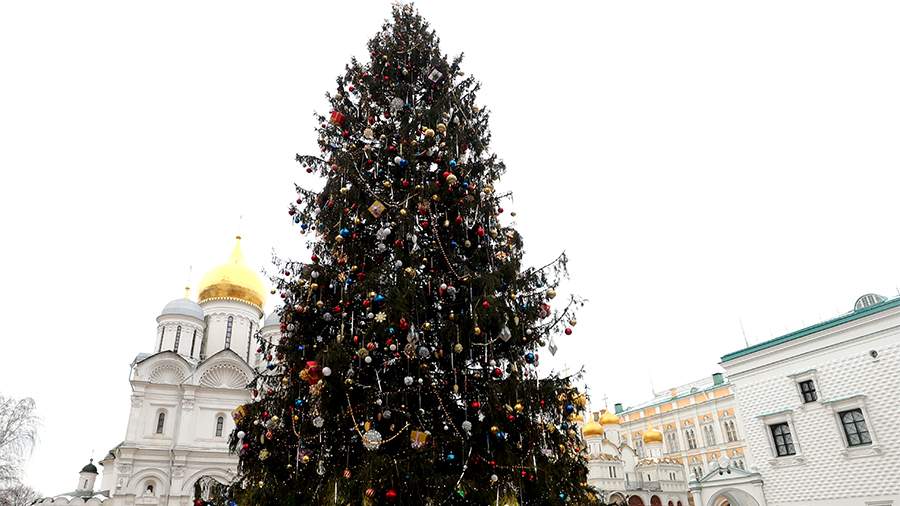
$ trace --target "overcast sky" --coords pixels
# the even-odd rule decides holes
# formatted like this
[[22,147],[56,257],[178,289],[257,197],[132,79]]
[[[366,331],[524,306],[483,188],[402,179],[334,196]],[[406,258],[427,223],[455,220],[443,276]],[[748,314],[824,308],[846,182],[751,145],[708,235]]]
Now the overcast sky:
[[[511,2],[425,0],[418,5],[441,37],[445,53],[467,53],[463,69],[482,80],[481,102],[492,110],[493,147],[510,168],[499,188],[514,191],[513,209],[532,265],[568,251],[572,278],[566,287],[589,299],[573,335],[559,339],[558,367],[586,365],[593,403],[640,403],[652,392],[712,374],[721,355],[743,347],[741,321],[751,344],[845,312],[866,291],[896,296],[900,278],[900,237],[896,225],[900,124],[900,3],[875,1]],[[228,255],[236,231],[245,235],[245,254],[254,266],[265,267],[272,251],[305,258],[304,244],[285,212],[296,182],[307,181],[293,160],[295,152],[316,152],[313,111],[328,112],[324,95],[351,56],[366,57],[365,44],[389,14],[388,0],[300,2],[3,2],[0,6],[0,290],[0,394],[35,397],[43,423],[25,481],[48,495],[73,489],[79,468],[123,440],[129,407],[129,365],[137,352],[152,351],[160,308]]]

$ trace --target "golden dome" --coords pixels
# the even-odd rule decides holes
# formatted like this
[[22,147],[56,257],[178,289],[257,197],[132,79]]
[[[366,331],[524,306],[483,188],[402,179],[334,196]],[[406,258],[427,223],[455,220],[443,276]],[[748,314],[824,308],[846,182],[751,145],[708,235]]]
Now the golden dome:
[[599,423],[593,420],[588,422],[584,425],[582,429],[582,433],[584,437],[593,436],[600,436],[604,434],[604,430],[603,426]]
[[608,410],[605,410],[600,417],[599,423],[603,425],[617,424],[621,424],[620,418],[615,414]]
[[643,432],[642,438],[644,443],[663,443],[663,434],[659,431],[653,428],[649,428]]
[[241,237],[237,235],[235,245],[232,251],[230,259],[225,263],[209,271],[202,279],[200,284],[198,301],[202,303],[207,300],[226,299],[245,301],[261,310],[265,299],[265,292],[263,284],[259,275],[251,269],[245,265],[240,246]]

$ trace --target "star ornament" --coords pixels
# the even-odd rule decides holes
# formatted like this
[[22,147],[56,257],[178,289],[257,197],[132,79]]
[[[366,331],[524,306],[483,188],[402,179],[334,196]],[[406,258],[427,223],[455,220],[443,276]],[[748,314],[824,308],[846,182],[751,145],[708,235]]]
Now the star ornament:
[[378,312],[375,317],[375,321],[379,323],[382,323],[386,321],[387,317],[386,313],[384,311]]

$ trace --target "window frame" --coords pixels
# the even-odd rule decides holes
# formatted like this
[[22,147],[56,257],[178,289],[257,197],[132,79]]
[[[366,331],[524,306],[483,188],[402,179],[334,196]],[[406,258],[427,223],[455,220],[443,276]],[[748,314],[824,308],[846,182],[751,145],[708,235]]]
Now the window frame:
[[798,382],[798,385],[803,403],[807,404],[818,401],[818,391],[814,379],[805,379]]
[[[794,435],[792,434],[790,425],[786,421],[782,421],[768,425],[768,426],[775,450],[775,456],[779,458],[795,456],[797,452],[794,442]],[[779,437],[781,440],[779,443]]]
[[695,431],[693,426],[686,427],[684,430],[687,447],[688,450],[695,450],[698,448],[697,444]]
[[[786,376],[793,382],[800,401],[800,409],[814,409],[821,404],[826,397],[823,390],[821,381],[819,380],[817,370],[810,369]],[[816,399],[811,401],[807,401],[802,390],[801,384],[810,380],[815,390],[815,395]]]
[[703,433],[703,440],[705,444],[705,447],[712,447],[717,445],[716,437],[714,427],[712,423],[703,424],[701,428]]
[[234,316],[228,315],[226,322],[226,332],[224,340],[224,349],[230,349],[233,332],[234,320]]
[[214,431],[215,437],[219,438],[223,437],[224,429],[224,415],[220,414],[217,414],[216,418],[215,433]]
[[738,442],[740,438],[738,434],[736,421],[733,417],[729,417],[722,420],[722,426],[726,444]]
[[165,427],[167,419],[167,414],[166,410],[158,410],[155,420],[154,434],[164,436],[165,434]]
[[[872,444],[871,437],[865,417],[860,408],[856,407],[838,413],[839,417],[847,443],[848,447],[856,447],[870,445]],[[858,442],[855,443],[850,440],[853,435],[857,436]],[[849,430],[852,426],[853,434]],[[848,415],[850,418],[849,422],[847,419]],[[855,417],[858,413],[858,419]]]
[[178,348],[179,348],[182,330],[182,325],[177,325],[176,330],[175,339],[173,345],[173,352],[178,353]]
[[664,437],[666,444],[667,453],[675,453],[680,451],[680,447],[678,439],[678,434],[676,429],[669,429],[664,432]]
[[[767,462],[773,467],[782,467],[805,464],[806,460],[803,454],[803,450],[802,439],[796,428],[793,419],[793,413],[790,409],[758,417],[757,418],[763,426],[762,429],[766,435],[769,446],[770,458]],[[779,455],[777,451],[776,444],[771,426],[776,425],[784,422],[788,426],[794,451],[794,455]]]
[[[873,418],[868,410],[867,397],[863,394],[825,403],[832,412],[836,429],[842,445],[841,454],[847,458],[864,457],[883,454],[883,450],[879,443],[876,428],[873,423]],[[840,414],[859,409],[862,416],[871,442],[867,444],[851,445],[846,434]]]

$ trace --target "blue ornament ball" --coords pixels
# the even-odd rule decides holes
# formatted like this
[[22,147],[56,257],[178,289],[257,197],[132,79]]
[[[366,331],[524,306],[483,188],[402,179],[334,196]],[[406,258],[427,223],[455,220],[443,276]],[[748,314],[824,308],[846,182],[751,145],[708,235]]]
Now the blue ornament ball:
[[342,228],[339,232],[340,236],[344,238],[346,238],[350,236],[350,231],[346,228]]
[[575,411],[575,407],[574,405],[570,403],[565,406],[565,410],[567,414],[569,414]]
[[525,361],[529,364],[533,364],[535,361],[536,357],[534,353],[532,352],[527,352],[525,355]]
[[452,168],[456,168],[457,164],[457,161],[455,160],[450,160],[449,165]]
[[406,168],[408,165],[408,161],[405,159],[401,159],[398,164],[400,168]]
[[296,408],[299,408],[303,406],[304,402],[302,399],[296,399],[294,404]]
[[381,294],[377,294],[374,298],[374,302],[377,303],[382,303],[385,301],[385,297]]

